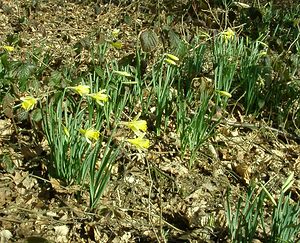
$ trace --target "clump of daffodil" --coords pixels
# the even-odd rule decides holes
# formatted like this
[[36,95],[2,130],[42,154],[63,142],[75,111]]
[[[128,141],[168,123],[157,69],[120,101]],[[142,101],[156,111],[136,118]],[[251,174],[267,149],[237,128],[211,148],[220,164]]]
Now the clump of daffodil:
[[14,51],[14,47],[12,46],[8,46],[6,45],[1,47],[8,52],[10,52]]
[[164,62],[169,64],[177,66],[177,63],[175,62],[179,61],[179,58],[176,56],[172,54],[165,53],[165,56],[168,57],[164,59]]
[[22,108],[26,111],[32,110],[37,102],[37,99],[31,96],[24,96],[26,97],[22,97],[20,98],[22,102],[21,104]]
[[220,90],[216,90],[216,92],[220,94],[222,96],[229,98],[233,97],[232,96],[229,92]]
[[137,136],[142,136],[140,135],[144,134],[142,133],[147,131],[147,122],[144,120],[134,120],[130,122],[121,122],[121,124],[126,126],[132,130]]
[[129,139],[125,140],[127,141],[139,149],[148,149],[150,147],[150,143],[149,139],[146,139],[142,137],[144,136],[139,136],[139,137],[133,139]]
[[222,32],[222,36],[224,37],[225,41],[227,41],[233,39],[235,35],[235,32],[230,28],[228,28],[228,29]]
[[108,101],[108,95],[104,93],[107,91],[104,89],[105,90],[100,90],[100,91],[96,93],[88,94],[88,96],[95,100],[98,104],[103,106],[104,105],[103,103]]
[[79,85],[72,87],[68,87],[73,90],[77,93],[82,96],[85,95],[89,94],[90,90],[90,87],[87,85]]
[[100,133],[99,131],[92,128],[87,128],[89,129],[84,130],[86,129],[80,129],[80,133],[85,137],[87,142],[91,144],[99,139]]

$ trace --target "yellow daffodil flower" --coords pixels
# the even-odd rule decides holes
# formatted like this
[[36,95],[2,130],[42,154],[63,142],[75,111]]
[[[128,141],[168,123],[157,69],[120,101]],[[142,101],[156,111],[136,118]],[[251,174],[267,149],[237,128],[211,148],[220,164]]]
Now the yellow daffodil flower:
[[135,146],[139,149],[148,149],[150,147],[150,143],[149,139],[146,139],[141,136],[140,137],[132,139],[127,139],[128,142]]
[[63,125],[63,130],[65,134],[68,138],[70,138],[70,134],[68,128],[67,127]]
[[82,96],[85,95],[89,94],[90,90],[90,87],[87,85],[76,85],[78,86],[70,87],[68,88],[72,89],[80,95]]
[[230,28],[226,29],[228,30],[222,32],[222,36],[224,37],[226,41],[234,38],[235,34],[235,32]]
[[260,51],[258,55],[259,57],[263,57],[267,56],[267,51]]
[[120,29],[114,29],[111,34],[112,34],[113,39],[114,38],[118,38],[119,37]]
[[26,111],[32,110],[37,102],[37,99],[31,96],[25,96],[27,97],[22,97],[20,98],[22,102],[21,104],[22,108]]
[[176,56],[172,54],[165,53],[166,56],[170,59],[174,61],[179,61],[179,58]]
[[92,144],[93,139],[94,141],[94,142],[98,140],[100,135],[100,132],[99,131],[92,128],[87,128],[89,129],[84,130],[86,129],[80,129],[80,133],[85,136],[87,142],[91,144]]
[[130,122],[121,122],[122,125],[125,125],[133,131],[137,136],[141,136],[142,135],[141,131],[144,132],[148,131],[147,130],[147,122],[144,120],[134,120]]
[[4,49],[8,52],[10,52],[14,51],[14,47],[12,46],[8,46],[6,45],[1,47]]
[[89,96],[95,100],[98,104],[103,106],[104,105],[103,102],[107,102],[108,100],[108,95],[104,93],[107,90],[103,89],[105,90],[100,90],[100,91],[96,93],[88,94],[88,96]]
[[123,47],[123,43],[119,41],[114,41],[116,42],[111,42],[111,44],[114,48],[119,49],[121,49]]
[[233,97],[232,96],[229,92],[225,91],[217,90],[216,92],[220,94],[222,96],[229,98]]
[[167,58],[163,60],[165,61],[164,62],[169,64],[174,65],[176,66],[177,64],[174,60]]

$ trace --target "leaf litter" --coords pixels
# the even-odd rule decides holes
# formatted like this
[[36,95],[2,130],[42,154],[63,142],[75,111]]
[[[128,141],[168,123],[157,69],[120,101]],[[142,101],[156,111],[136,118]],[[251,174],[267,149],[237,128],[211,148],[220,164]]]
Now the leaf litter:
[[[258,129],[244,131],[243,127],[237,127],[229,124],[219,126],[219,133],[208,145],[203,147],[203,154],[198,157],[196,167],[190,170],[184,164],[177,148],[167,141],[158,144],[143,157],[134,152],[121,159],[114,167],[112,176],[98,209],[94,212],[89,212],[85,206],[89,196],[75,187],[66,187],[53,178],[45,179],[47,167],[42,151],[28,153],[29,148],[27,135],[21,134],[15,136],[10,115],[1,116],[0,154],[2,159],[0,166],[0,242],[142,242],[156,242],[163,239],[163,235],[167,232],[170,242],[214,242],[213,235],[220,234],[226,225],[223,205],[227,186],[232,187],[233,194],[236,199],[252,179],[274,184],[274,191],[279,190],[278,181],[282,181],[291,171],[295,171],[295,184],[291,190],[295,198],[299,201],[299,187],[300,149],[299,144],[291,139],[286,142],[279,140],[274,131],[267,133],[262,132]],[[76,60],[82,63],[79,69],[86,71],[90,56],[88,50],[93,41],[101,41],[101,36],[96,30],[122,29],[126,36],[126,45],[128,52],[132,52],[135,41],[134,30],[131,24],[119,23],[117,15],[135,15],[137,23],[142,17],[122,7],[112,4],[95,5],[91,4],[80,4],[75,1],[63,2],[62,6],[55,1],[42,2],[18,1],[5,1],[1,2],[1,42],[9,34],[18,32],[21,40],[19,51],[12,54],[24,58],[31,47],[39,44],[44,48],[54,50],[54,59],[58,63],[52,63],[54,68],[61,62],[65,64]],[[152,42],[158,43],[158,35],[151,30],[142,34],[152,36]],[[81,54],[76,54],[72,48],[77,43],[83,50]],[[154,47],[144,42],[144,48],[151,51]],[[220,232],[214,232],[210,226],[213,222]],[[23,15],[27,16],[25,23],[19,20]],[[29,143],[34,138],[29,135]],[[130,23],[130,16],[125,19]]]

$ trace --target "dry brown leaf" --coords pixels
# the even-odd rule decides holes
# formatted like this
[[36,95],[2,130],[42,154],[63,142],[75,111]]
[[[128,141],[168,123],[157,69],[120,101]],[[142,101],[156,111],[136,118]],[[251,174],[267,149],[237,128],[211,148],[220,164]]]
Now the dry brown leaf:
[[16,171],[14,176],[13,179],[16,185],[19,185],[24,179],[25,178],[28,176],[28,172],[20,171]]
[[22,185],[28,190],[32,188],[37,184],[37,180],[34,178],[28,176],[22,181]]
[[58,179],[50,178],[50,182],[54,190],[58,192],[58,193],[62,193],[71,194],[76,192],[80,190],[80,186],[76,185],[68,186],[69,187],[62,186],[59,180]]
[[250,183],[252,170],[250,166],[245,163],[241,163],[234,166],[234,168],[235,172],[243,179],[246,184],[249,184]]
[[66,225],[62,225],[60,226],[55,226],[54,229],[57,236],[57,241],[60,242],[68,242],[67,236],[69,232],[69,227]]

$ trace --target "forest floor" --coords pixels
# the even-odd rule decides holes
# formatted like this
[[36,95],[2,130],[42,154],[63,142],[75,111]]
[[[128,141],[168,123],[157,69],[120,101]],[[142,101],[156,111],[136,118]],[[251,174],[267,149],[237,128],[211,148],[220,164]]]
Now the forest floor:
[[[75,187],[64,187],[55,179],[49,177],[48,170],[49,157],[45,138],[41,138],[38,146],[33,142],[37,137],[36,132],[29,121],[20,121],[2,114],[2,106],[0,121],[0,153],[3,160],[0,164],[0,223],[1,243],[5,241],[5,235],[12,233],[9,242],[189,242],[229,242],[225,214],[226,189],[231,188],[231,200],[235,201],[246,192],[251,180],[266,183],[274,195],[279,192],[283,182],[294,171],[295,181],[291,189],[293,200],[298,201],[300,196],[300,149],[299,140],[283,133],[262,121],[258,122],[253,118],[236,111],[227,114],[227,119],[218,125],[216,135],[204,144],[192,168],[188,167],[185,158],[181,156],[174,133],[163,134],[143,155],[131,150],[117,161],[112,170],[111,179],[102,197],[99,207],[91,212],[87,206],[88,194],[84,192],[78,193]],[[156,4],[140,5],[135,2],[120,5],[112,3],[99,4],[57,0],[42,1],[2,0],[0,4],[0,44],[5,45],[7,37],[18,33],[19,47],[11,54],[14,60],[26,60],[29,56],[40,55],[44,52],[51,51],[52,58],[51,69],[77,64],[78,72],[88,71],[89,57],[89,46],[103,41],[104,36],[116,28],[120,30],[124,49],[112,51],[110,55],[118,60],[134,52],[140,31],[151,28],[159,34],[163,32],[160,26],[153,24],[158,19],[167,19],[170,11],[179,11],[184,3],[172,2],[172,10],[162,8],[158,17]],[[181,9],[181,17],[174,20],[173,27],[181,35],[192,36],[200,27],[212,33],[215,29],[214,17],[207,11],[196,17],[195,4],[187,10]],[[11,159],[11,169],[4,162],[4,158],[8,153]],[[74,46],[79,43],[82,49],[80,56],[74,51]],[[158,50],[164,44],[159,42]],[[46,79],[47,74],[40,79]]]

